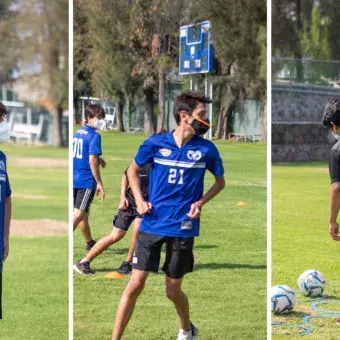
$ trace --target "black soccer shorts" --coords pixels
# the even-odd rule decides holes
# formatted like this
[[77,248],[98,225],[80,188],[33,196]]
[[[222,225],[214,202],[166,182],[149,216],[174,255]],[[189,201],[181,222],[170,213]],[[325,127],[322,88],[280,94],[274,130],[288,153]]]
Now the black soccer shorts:
[[194,241],[194,237],[187,238],[160,236],[139,231],[136,247],[132,263],[132,268],[144,271],[148,271],[157,273],[160,263],[161,249],[164,243],[166,244],[166,256],[162,271],[170,278],[180,279],[186,274],[193,271],[194,263],[193,249]]
[[119,209],[113,218],[112,222],[113,226],[119,229],[127,231],[132,223],[136,218],[142,218],[138,213],[135,207],[131,207],[129,204],[129,207],[125,210],[123,210]]
[[88,213],[95,194],[96,193],[96,189],[73,189],[73,192],[74,208],[83,211],[86,213]]

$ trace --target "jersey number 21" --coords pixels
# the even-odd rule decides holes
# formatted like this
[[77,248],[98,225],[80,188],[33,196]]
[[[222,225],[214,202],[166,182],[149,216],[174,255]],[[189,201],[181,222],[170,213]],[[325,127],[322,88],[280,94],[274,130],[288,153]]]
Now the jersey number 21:
[[168,183],[175,184],[183,184],[183,177],[184,171],[183,169],[179,169],[178,171],[179,175],[179,179],[177,181],[177,169],[172,168],[169,170]]

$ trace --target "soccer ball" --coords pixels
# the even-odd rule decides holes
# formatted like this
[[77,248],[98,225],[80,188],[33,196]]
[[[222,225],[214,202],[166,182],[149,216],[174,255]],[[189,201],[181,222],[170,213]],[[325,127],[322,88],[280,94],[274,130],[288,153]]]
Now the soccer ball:
[[325,279],[324,277],[319,271],[315,270],[308,270],[303,273],[300,276],[298,280],[298,285],[301,292],[304,296],[314,297],[318,296],[322,294],[325,288]]
[[271,288],[271,311],[275,314],[285,314],[291,312],[295,306],[296,302],[296,298],[295,295],[294,290],[289,287],[286,285],[278,285]]

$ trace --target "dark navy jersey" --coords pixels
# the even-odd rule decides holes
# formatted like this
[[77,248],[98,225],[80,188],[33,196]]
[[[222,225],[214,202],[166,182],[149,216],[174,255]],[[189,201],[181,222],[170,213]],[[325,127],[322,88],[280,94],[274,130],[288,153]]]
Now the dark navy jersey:
[[96,182],[91,170],[89,160],[90,155],[97,155],[98,157],[102,154],[101,141],[101,136],[90,126],[86,125],[81,129],[77,131],[73,138],[73,189],[92,189],[96,188]]
[[[6,197],[12,196],[11,195],[11,191],[10,184],[7,172],[6,161],[6,157],[4,153],[0,151],[0,262],[1,264],[3,260],[4,250],[4,239],[5,217],[5,209]],[[1,266],[0,268],[0,273],[1,271]]]
[[147,163],[151,163],[149,201],[152,205],[152,209],[151,213],[144,216],[139,230],[149,233],[160,235],[176,237],[193,237],[199,235],[199,219],[189,219],[188,214],[192,204],[202,198],[203,194],[204,180],[204,176],[207,168],[216,178],[225,175],[221,158],[217,149],[212,142],[194,134],[192,139],[180,148],[177,146],[172,132],[154,135],[147,139],[140,147],[135,159],[136,164],[140,167],[144,167]]
[[[139,174],[140,182],[140,187],[143,199],[146,201],[150,200],[149,199],[149,180],[151,164],[147,163],[141,170]],[[136,206],[135,198],[134,197],[131,189],[129,186],[126,193],[126,197],[129,203],[129,205],[135,208]],[[126,169],[125,174],[126,175],[127,174],[127,170]]]
[[338,141],[332,148],[330,152],[329,165],[329,170],[331,181],[331,183],[340,182],[340,141]]

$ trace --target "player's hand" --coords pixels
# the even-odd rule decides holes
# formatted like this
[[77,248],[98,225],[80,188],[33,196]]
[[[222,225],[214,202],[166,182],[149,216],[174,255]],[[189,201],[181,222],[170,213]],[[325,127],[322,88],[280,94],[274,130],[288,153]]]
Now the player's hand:
[[339,230],[339,224],[336,222],[330,222],[329,226],[329,230],[330,234],[333,239],[333,240],[340,241]]
[[99,162],[100,166],[104,169],[106,167],[106,163],[104,159],[100,157],[99,158]]
[[9,242],[8,238],[7,241],[5,238],[4,243],[4,251],[3,260],[4,262],[7,258],[9,254]]
[[105,194],[104,189],[101,183],[97,183],[96,191],[96,195],[101,197],[101,200],[104,200],[105,198]]
[[119,207],[120,210],[127,210],[128,206],[129,208],[129,203],[126,197],[122,197],[120,200]]
[[201,212],[201,208],[198,204],[194,203],[191,206],[189,213],[186,215],[191,219],[196,219],[200,217]]
[[142,216],[146,214],[148,214],[150,213],[152,208],[152,204],[148,202],[143,201],[142,203],[141,201],[141,203],[137,205],[137,210],[138,214]]

